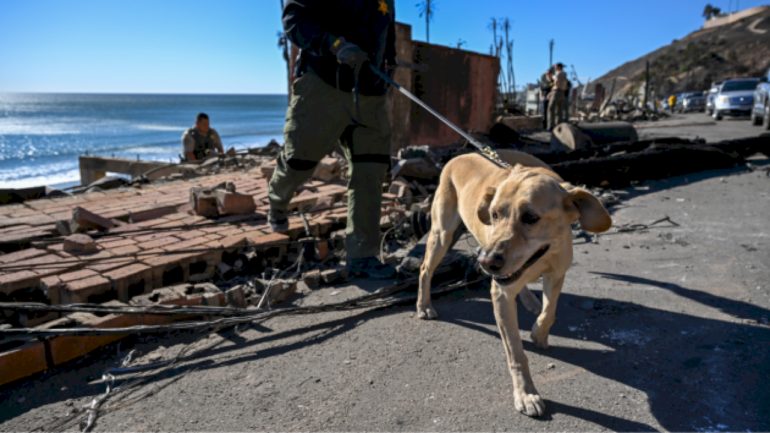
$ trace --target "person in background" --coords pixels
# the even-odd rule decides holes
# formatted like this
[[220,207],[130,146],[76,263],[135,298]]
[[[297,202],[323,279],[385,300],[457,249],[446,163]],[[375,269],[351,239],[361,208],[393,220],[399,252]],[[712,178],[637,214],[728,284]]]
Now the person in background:
[[669,108],[671,111],[671,113],[674,113],[674,110],[677,102],[677,98],[675,94],[672,94],[669,98]]
[[553,72],[550,68],[544,75],[541,79],[540,98],[541,102],[541,106],[543,118],[543,129],[548,129],[548,117],[549,95],[552,89],[554,79]]
[[554,67],[555,72],[554,77],[554,84],[550,93],[549,94],[549,103],[548,130],[553,130],[553,128],[564,121],[564,108],[566,104],[567,77],[567,73],[563,71],[564,65],[561,63],[557,63]]
[[567,88],[565,89],[564,118],[564,122],[569,122],[569,112],[571,103],[571,99],[570,94],[572,90],[572,82],[568,79],[566,80]]
[[[349,273],[355,276],[386,279],[395,277],[397,272],[394,266],[379,262],[381,232],[380,227],[383,183],[390,164],[391,142],[391,128],[386,109],[387,82],[373,72],[368,65],[386,71],[396,66],[394,0],[288,0],[283,11],[283,26],[288,39],[301,49],[294,75],[293,92],[287,113],[284,131],[285,144],[268,187],[269,209],[268,222],[273,232],[282,233],[288,230],[288,206],[298,187],[311,177],[319,161],[339,142],[349,163],[348,213],[345,243]],[[358,104],[353,102],[357,92]]]
[[182,137],[183,151],[185,156],[188,161],[200,160],[206,157],[207,151],[217,151],[224,154],[222,143],[217,131],[210,127],[208,114],[203,113],[199,113],[196,117],[195,125],[184,132]]

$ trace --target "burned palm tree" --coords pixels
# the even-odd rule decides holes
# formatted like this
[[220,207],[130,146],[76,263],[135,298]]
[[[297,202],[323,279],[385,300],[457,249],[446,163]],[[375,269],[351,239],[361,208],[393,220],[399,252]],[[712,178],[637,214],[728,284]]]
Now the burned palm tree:
[[[490,49],[490,54],[498,58],[501,69],[498,78],[498,93],[502,97],[504,104],[510,97],[514,103],[516,97],[515,86],[515,76],[513,66],[513,52],[514,42],[510,37],[512,27],[511,22],[508,18],[491,18],[488,28],[493,32],[493,43]],[[501,34],[498,37],[498,29]],[[504,67],[503,59],[506,62]]]
[[421,18],[424,16],[426,20],[426,42],[430,43],[429,36],[429,25],[435,11],[436,10],[435,5],[436,2],[433,0],[424,0],[416,5],[420,9],[420,13],[419,17]]

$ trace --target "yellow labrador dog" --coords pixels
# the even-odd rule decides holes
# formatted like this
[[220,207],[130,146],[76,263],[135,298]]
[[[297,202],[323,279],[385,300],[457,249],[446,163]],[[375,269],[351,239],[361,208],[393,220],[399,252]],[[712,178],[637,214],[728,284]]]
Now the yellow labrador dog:
[[[501,169],[479,154],[464,155],[451,160],[443,170],[432,208],[432,225],[420,274],[417,310],[419,319],[433,319],[439,317],[431,304],[430,285],[433,273],[447,251],[455,230],[462,221],[482,247],[478,260],[482,269],[493,278],[491,293],[495,316],[506,352],[510,372],[513,378],[515,408],[529,416],[542,416],[546,406],[533,384],[518,328],[516,297],[519,293],[527,310],[539,315],[532,329],[532,340],[539,347],[546,350],[549,331],[554,322],[558,297],[573,257],[571,224],[577,220],[585,231],[600,233],[610,229],[612,221],[604,206],[589,192],[565,182],[543,162],[533,156],[513,151],[500,151],[500,157],[512,165],[513,169]],[[526,288],[526,284],[536,281],[543,275],[543,304]]]

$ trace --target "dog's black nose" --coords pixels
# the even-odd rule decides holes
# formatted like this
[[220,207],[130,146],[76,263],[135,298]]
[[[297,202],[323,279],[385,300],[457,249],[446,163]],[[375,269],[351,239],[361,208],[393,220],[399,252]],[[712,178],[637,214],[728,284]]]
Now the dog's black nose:
[[496,272],[503,268],[505,260],[502,254],[494,253],[489,253],[485,251],[482,251],[477,260],[483,267],[492,272]]

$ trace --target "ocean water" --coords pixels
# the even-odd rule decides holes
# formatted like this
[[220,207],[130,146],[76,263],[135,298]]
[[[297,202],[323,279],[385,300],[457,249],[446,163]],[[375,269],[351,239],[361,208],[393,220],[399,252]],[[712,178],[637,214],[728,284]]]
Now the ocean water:
[[40,94],[0,93],[0,188],[19,188],[44,185],[63,187],[79,184],[78,156],[86,154],[176,162],[182,153],[181,134],[194,123],[196,114],[203,111],[209,115],[211,127],[219,133],[225,149],[232,147],[236,149],[265,146],[272,138],[282,143],[282,132],[287,106],[287,95],[150,95],[128,94]]

